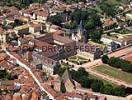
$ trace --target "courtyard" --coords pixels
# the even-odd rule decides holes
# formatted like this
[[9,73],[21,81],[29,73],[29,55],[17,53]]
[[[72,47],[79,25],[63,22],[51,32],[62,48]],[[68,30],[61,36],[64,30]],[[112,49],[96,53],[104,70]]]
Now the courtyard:
[[77,55],[71,57],[70,58],[69,56],[68,61],[74,63],[78,65],[81,65],[90,61],[90,60]]

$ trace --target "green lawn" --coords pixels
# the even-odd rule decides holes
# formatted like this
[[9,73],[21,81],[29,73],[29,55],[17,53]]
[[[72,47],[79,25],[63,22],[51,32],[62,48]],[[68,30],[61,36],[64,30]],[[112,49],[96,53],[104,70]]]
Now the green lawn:
[[132,85],[132,74],[125,72],[115,68],[111,67],[107,65],[100,65],[102,66],[98,66],[94,68],[95,70],[99,72],[110,76],[115,78],[119,79],[128,83],[131,83]]
[[73,57],[70,57],[69,56],[68,61],[72,62],[76,64],[80,64],[80,65],[88,62],[89,60],[79,56],[71,56]]
[[81,60],[88,60],[80,56],[73,56],[68,59],[74,59],[79,58]]
[[71,66],[66,63],[62,62],[61,65],[61,67],[66,68],[70,68]]

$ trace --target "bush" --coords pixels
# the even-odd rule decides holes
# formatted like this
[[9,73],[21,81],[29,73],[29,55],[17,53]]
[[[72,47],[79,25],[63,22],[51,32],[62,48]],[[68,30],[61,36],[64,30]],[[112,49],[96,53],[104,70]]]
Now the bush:
[[59,71],[61,68],[60,64],[56,66],[55,65],[53,72],[54,75],[59,73]]
[[111,57],[108,62],[109,65],[113,67],[120,68],[124,71],[126,72],[130,72],[131,74],[132,70],[132,66],[131,68],[132,64],[129,62],[118,58],[112,57]]
[[60,88],[62,89],[60,89],[63,94],[64,92],[65,94],[66,90],[65,86],[63,82],[61,82],[61,87]]
[[108,63],[109,59],[110,58],[106,55],[103,55],[102,58],[102,62],[106,64]]
[[92,84],[91,85],[92,90],[95,92],[99,92],[102,86],[103,86],[103,82],[100,80],[94,80]]
[[119,87],[115,87],[114,90],[114,95],[119,96],[125,96],[126,95],[125,91],[125,87],[123,86],[117,86]]
[[0,79],[8,79],[12,76],[6,71],[8,70],[0,70]]
[[82,76],[79,81],[79,83],[80,83],[82,87],[86,88],[90,88],[91,83],[90,79],[86,76]]
[[103,85],[100,90],[100,92],[106,94],[113,95],[113,86],[109,84],[105,84],[107,85]]

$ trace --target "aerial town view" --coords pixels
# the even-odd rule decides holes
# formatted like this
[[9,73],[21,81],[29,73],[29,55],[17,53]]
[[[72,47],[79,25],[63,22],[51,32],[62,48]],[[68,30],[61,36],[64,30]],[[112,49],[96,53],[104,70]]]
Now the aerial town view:
[[132,0],[0,0],[0,100],[132,100]]

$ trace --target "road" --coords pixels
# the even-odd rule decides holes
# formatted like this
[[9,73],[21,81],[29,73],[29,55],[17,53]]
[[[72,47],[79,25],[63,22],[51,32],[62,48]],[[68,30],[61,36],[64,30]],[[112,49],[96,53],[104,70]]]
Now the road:
[[27,72],[28,70],[28,72],[32,77],[39,87],[41,91],[45,92],[48,96],[50,99],[54,100],[54,97],[47,91],[46,91],[39,81],[33,73],[30,68],[31,67],[29,67],[25,64],[20,61],[19,59],[14,56],[9,52],[6,50],[7,49],[3,47],[3,49],[8,56],[13,59],[15,59],[17,64],[19,64],[20,67],[23,67]]

